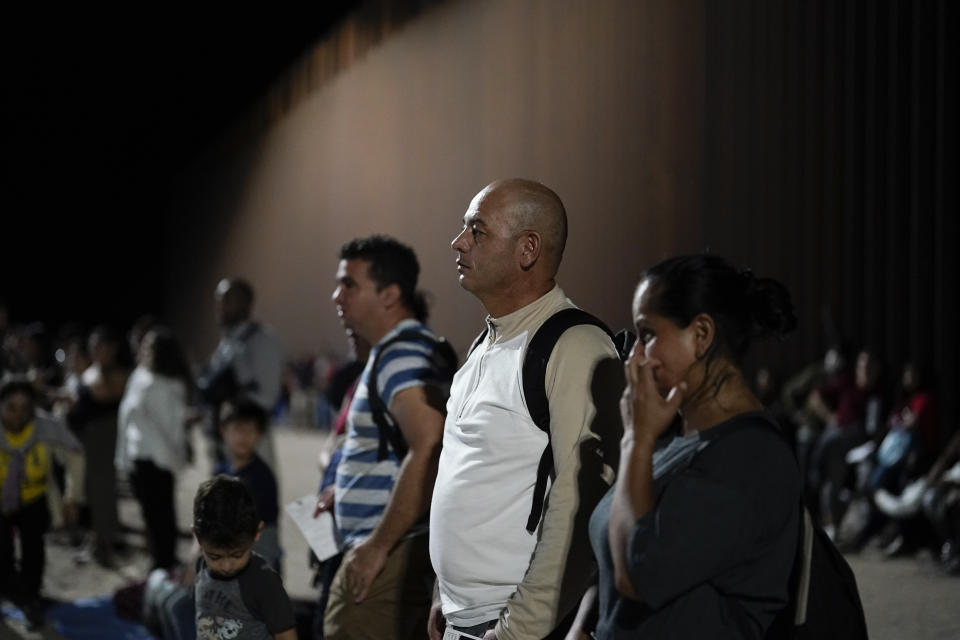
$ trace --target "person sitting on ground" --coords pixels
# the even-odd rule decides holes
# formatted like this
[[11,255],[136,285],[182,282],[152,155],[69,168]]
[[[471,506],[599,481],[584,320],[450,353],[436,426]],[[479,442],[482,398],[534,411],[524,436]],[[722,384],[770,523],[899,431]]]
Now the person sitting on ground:
[[923,511],[935,531],[940,548],[940,557],[941,567],[950,575],[960,575],[960,433],[956,433],[944,451],[931,468],[924,480],[927,487],[923,497]]
[[[845,551],[855,551],[860,549],[878,532],[887,520],[882,511],[878,510],[872,500],[879,489],[897,495],[914,480],[925,475],[931,464],[936,451],[936,437],[937,421],[934,397],[920,368],[912,362],[907,362],[903,369],[896,401],[887,419],[885,428],[875,435],[875,439],[859,448],[868,451],[879,442],[879,447],[862,463],[868,467],[862,493],[867,505],[867,514],[861,527],[843,547]],[[902,552],[908,550],[897,543],[888,549],[892,552]],[[888,536],[887,544],[896,542],[899,532],[895,532],[892,536]]]
[[833,384],[840,380],[848,379],[849,373],[847,367],[847,347],[838,343],[829,346],[821,359],[808,365],[798,372],[786,379],[781,390],[781,402],[790,424],[786,432],[793,432],[796,452],[803,480],[806,480],[810,456],[816,440],[824,427],[825,413],[817,391],[822,385]]
[[[0,383],[0,417],[4,431],[0,436],[0,484],[3,488],[0,515],[0,595],[9,597],[23,609],[31,625],[39,625],[43,618],[40,595],[45,563],[44,535],[50,520],[46,494],[52,459],[55,454],[65,461],[67,480],[63,503],[64,519],[71,523],[76,520],[76,507],[83,485],[83,463],[82,446],[64,424],[35,409],[36,389],[25,376],[12,376]],[[14,529],[19,535],[20,560],[17,569],[14,557]]]
[[235,640],[259,639],[296,640],[295,619],[291,602],[280,577],[253,548],[265,525],[258,515],[253,496],[241,480],[223,475],[218,475],[200,485],[195,498],[193,531],[201,552],[196,571],[195,590],[197,640],[216,640],[224,638]]
[[[867,426],[868,406],[878,407],[880,364],[877,355],[867,350],[863,350],[858,354],[852,384],[842,379],[835,384],[827,384],[820,387],[815,394],[825,410],[826,427],[819,437],[811,458],[811,487],[816,489],[820,499],[820,510],[813,515],[819,515],[825,530],[832,538],[836,538],[849,502],[847,453],[867,439],[868,431]],[[877,415],[879,411],[875,408],[870,414]]]

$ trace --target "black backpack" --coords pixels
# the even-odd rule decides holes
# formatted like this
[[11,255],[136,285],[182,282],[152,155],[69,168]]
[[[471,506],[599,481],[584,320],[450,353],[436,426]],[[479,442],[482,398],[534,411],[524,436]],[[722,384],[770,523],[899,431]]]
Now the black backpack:
[[765,637],[770,640],[828,640],[833,639],[866,640],[868,636],[864,612],[853,571],[842,555],[821,527],[813,521],[805,506],[801,502],[801,530],[790,585],[790,599],[786,608],[778,615]]
[[[819,524],[814,522],[801,497],[798,504],[800,528],[796,553],[790,579],[788,604],[777,616],[764,637],[768,640],[866,640],[868,637],[864,612],[854,574],[848,563]],[[775,432],[789,449],[793,450],[778,426],[772,420],[764,419],[765,427]]]
[[[545,388],[545,377],[548,363],[554,347],[563,333],[572,326],[591,325],[599,327],[610,337],[621,358],[625,359],[635,338],[630,332],[622,331],[615,336],[603,322],[594,316],[577,308],[569,308],[558,311],[544,322],[528,343],[522,367],[522,381],[525,401],[532,420],[547,436],[547,443],[539,461],[532,505],[526,526],[527,531],[533,535],[543,514],[547,481],[554,469],[550,432],[550,410]],[[487,336],[486,328],[475,340],[469,353],[473,352]]]
[[415,329],[408,329],[402,331],[382,344],[378,346],[367,384],[368,396],[372,417],[378,429],[379,441],[377,460],[381,461],[387,458],[390,447],[401,462],[409,449],[394,418],[380,396],[377,381],[377,375],[381,354],[392,344],[403,341],[431,343],[430,356],[431,367],[439,380],[447,383],[451,381],[458,367],[457,353],[445,338],[432,336]]

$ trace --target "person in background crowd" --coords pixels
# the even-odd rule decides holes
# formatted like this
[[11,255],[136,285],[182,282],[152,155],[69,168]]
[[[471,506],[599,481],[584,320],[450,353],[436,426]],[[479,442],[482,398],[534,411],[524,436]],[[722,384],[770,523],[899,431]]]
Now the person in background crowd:
[[[56,455],[65,461],[67,472],[66,492],[62,504],[64,521],[76,521],[77,503],[82,498],[83,482],[83,458],[81,445],[63,423],[36,409],[35,404],[37,393],[31,381],[24,376],[11,376],[0,382],[0,419],[2,426],[0,437],[0,485],[2,489],[2,507],[0,511],[0,596],[6,596],[21,607],[32,627],[42,625],[43,615],[40,595],[46,558],[44,536],[49,524],[50,516],[45,495],[51,470],[52,456]],[[19,539],[20,559],[16,563],[14,555],[14,531]]]
[[[87,343],[92,363],[83,376],[84,381],[79,390],[77,399],[67,414],[67,423],[82,442],[86,459],[85,487],[93,532],[92,558],[104,566],[112,566],[118,528],[116,471],[115,462],[119,405],[124,393],[131,366],[131,360],[126,343],[116,332],[105,326],[99,326],[92,331]],[[87,561],[87,554],[80,554],[78,561]]]
[[[284,359],[282,346],[271,328],[253,319],[254,290],[248,281],[238,278],[226,278],[219,282],[215,291],[217,321],[221,331],[221,338],[214,352],[199,373],[197,384],[201,399],[208,405],[210,418],[208,433],[212,441],[211,448],[215,464],[225,460],[217,419],[222,402],[244,395],[257,403],[270,416],[279,397]],[[259,453],[270,466],[274,465],[272,440],[268,431],[261,440]]]
[[267,428],[269,417],[260,405],[248,398],[243,397],[224,403],[221,408],[220,427],[228,458],[214,469],[214,474],[222,474],[237,477],[247,486],[254,498],[263,526],[253,549],[277,572],[281,574],[282,554],[278,525],[279,517],[279,492],[276,477],[271,469],[257,453],[257,447]]
[[[863,349],[857,356],[855,369],[852,377],[842,376],[829,381],[815,390],[813,402],[826,425],[819,437],[811,458],[811,486],[818,490],[820,497],[819,514],[825,530],[831,537],[836,538],[849,502],[849,470],[846,460],[848,452],[865,441],[869,430],[877,431],[878,416],[882,414],[879,383],[881,370],[880,361],[876,354]],[[868,416],[871,420],[868,426]]]
[[175,476],[183,467],[187,451],[185,422],[191,395],[193,377],[180,342],[169,328],[154,325],[139,342],[138,365],[131,375],[119,407],[116,468],[128,474],[147,529],[153,561],[152,568],[172,568],[177,564],[176,549],[178,534],[175,503]]
[[[318,457],[319,466],[322,476],[314,515],[315,519],[332,504],[335,498],[336,474],[343,451],[349,408],[370,353],[371,345],[352,330],[347,329],[346,333],[350,347],[350,359],[336,368],[326,388],[330,405],[341,407]],[[315,640],[324,640],[323,622],[331,583],[342,561],[342,553],[319,563],[311,552],[311,565],[316,567],[314,584],[318,589],[318,601],[314,619]]]

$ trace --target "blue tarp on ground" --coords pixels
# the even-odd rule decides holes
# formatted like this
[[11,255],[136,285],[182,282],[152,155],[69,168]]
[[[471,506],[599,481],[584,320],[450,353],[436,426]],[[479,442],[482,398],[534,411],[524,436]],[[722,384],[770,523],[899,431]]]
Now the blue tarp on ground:
[[[46,611],[46,621],[57,633],[70,640],[155,640],[142,625],[116,618],[111,595],[99,596],[101,597],[83,599],[68,603],[55,604]],[[3,616],[23,621],[23,614],[17,609],[4,607]]]
[[119,619],[115,616],[112,596],[105,595],[94,598],[83,599],[68,603],[57,604],[46,611],[46,618],[58,633],[71,640],[154,640],[143,625]]

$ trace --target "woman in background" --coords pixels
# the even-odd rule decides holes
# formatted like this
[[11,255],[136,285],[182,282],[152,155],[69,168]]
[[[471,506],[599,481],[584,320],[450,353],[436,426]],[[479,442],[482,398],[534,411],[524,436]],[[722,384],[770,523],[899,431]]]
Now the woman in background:
[[139,364],[131,376],[119,409],[119,425],[116,458],[117,468],[128,472],[135,497],[139,503],[151,542],[153,568],[171,569],[176,566],[177,527],[175,509],[175,475],[182,467],[186,458],[186,420],[192,377],[183,349],[174,334],[165,327],[156,326],[146,332],[140,344],[138,358]]

